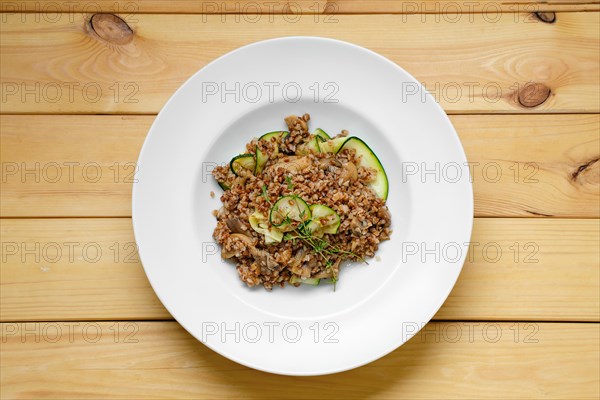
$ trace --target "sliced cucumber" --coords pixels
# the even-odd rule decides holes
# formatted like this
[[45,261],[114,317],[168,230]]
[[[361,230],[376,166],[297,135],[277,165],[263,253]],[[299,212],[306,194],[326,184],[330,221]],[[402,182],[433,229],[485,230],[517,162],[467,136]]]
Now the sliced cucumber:
[[311,153],[319,153],[320,151],[319,147],[318,140],[320,140],[320,137],[315,135],[311,135],[310,140],[305,143],[297,148],[296,154],[299,155],[305,155]]
[[316,141],[319,153],[323,153],[324,151],[321,147],[323,143],[328,141],[320,136],[316,136]]
[[230,186],[227,183],[223,182],[217,182],[222,189],[225,190],[230,190]]
[[317,128],[314,132],[313,134],[323,139],[324,139],[324,141],[330,140],[331,138],[325,131],[320,128]]
[[320,280],[321,279],[315,278],[303,278],[296,275],[293,275],[290,279],[289,283],[293,284],[298,283],[302,284],[306,284],[315,286],[319,284]]
[[341,222],[339,215],[334,210],[327,206],[319,204],[315,204],[310,206],[312,217],[310,223],[306,226],[315,236],[319,237],[325,234],[336,234],[340,226]]
[[275,202],[270,211],[270,221],[273,226],[277,227],[284,232],[288,231],[291,227],[291,222],[305,222],[311,220],[311,213],[310,208],[304,200],[297,196],[284,196]]
[[248,170],[253,172],[255,171],[256,163],[255,158],[253,154],[242,154],[233,158],[230,163],[230,168],[233,173],[238,177],[242,169]]
[[338,151],[339,153],[345,149],[354,149],[357,156],[360,156],[360,160],[359,164],[364,167],[373,168],[376,172],[375,180],[369,184],[369,185],[379,197],[385,200],[387,199],[389,187],[388,182],[387,175],[379,159],[367,144],[362,140],[356,137],[350,137],[343,144]]
[[249,216],[249,221],[252,228],[254,230],[258,233],[265,235],[265,244],[278,243],[282,241],[283,237],[283,233],[278,229],[274,227],[269,227],[268,221],[266,216],[257,211]]
[[[265,165],[269,158],[269,156],[260,150],[257,145],[256,154],[256,165],[254,171],[256,175],[261,174],[263,170]],[[269,141],[273,138],[277,138],[281,137],[282,138],[288,135],[290,133],[286,131],[274,131],[265,134],[260,137],[258,141]],[[278,147],[276,147],[273,155],[277,154],[279,150]]]
[[282,138],[288,135],[290,133],[287,131],[274,131],[263,134],[259,139],[260,140],[271,140],[271,138],[278,137],[280,137],[281,135]]
[[337,153],[347,140],[350,140],[346,137],[342,137],[334,139],[328,140],[324,142],[319,142],[320,151],[324,153]]
[[257,147],[255,155],[256,157],[255,175],[259,175],[264,170],[264,166],[265,166],[269,158],[268,156]]

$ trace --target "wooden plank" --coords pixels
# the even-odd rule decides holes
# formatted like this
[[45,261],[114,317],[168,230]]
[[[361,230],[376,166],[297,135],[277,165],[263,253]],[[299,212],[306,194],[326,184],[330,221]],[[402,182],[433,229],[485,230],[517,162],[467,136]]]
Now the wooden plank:
[[[596,50],[600,44],[597,27],[600,23],[600,13],[558,13],[554,23],[543,22],[527,14],[468,14],[456,19],[419,15],[337,15],[316,23],[313,15],[291,20],[284,15],[255,16],[139,14],[129,22],[134,37],[126,45],[102,40],[89,26],[88,17],[80,14],[57,14],[57,19],[36,18],[36,14],[3,14],[0,81],[3,91],[2,112],[10,113],[156,113],[181,83],[199,69],[220,55],[246,44],[269,38],[294,35],[309,35],[330,37],[353,42],[383,54],[413,74],[433,92],[448,113],[464,113],[599,112],[600,100],[597,95],[600,85],[600,56]],[[108,36],[116,31],[129,34],[126,25],[113,21]]]
[[463,143],[472,172],[474,189],[475,211],[476,216],[521,216],[600,217],[600,116],[568,115],[547,116],[483,116],[475,118],[468,116],[452,116],[451,119]]
[[[170,318],[157,299],[148,283],[136,253],[130,219],[4,219],[1,224],[2,242],[2,263],[0,269],[0,321],[75,320],[129,320]],[[454,290],[435,318],[463,320],[533,320],[598,321],[600,317],[600,287],[599,262],[600,220],[546,219],[475,219],[471,249],[464,269]]]
[[170,318],[151,288],[139,261],[130,219],[102,219],[30,220],[2,220],[0,230],[2,238],[2,257],[0,270],[1,290],[0,320],[21,320],[121,319],[143,319]]
[[143,116],[2,116],[0,123],[2,184],[0,216],[131,216],[131,188],[135,175],[137,158],[146,134],[154,118]]
[[348,0],[320,0],[270,1],[239,0],[234,2],[217,1],[147,0],[140,2],[133,2],[126,0],[97,0],[93,2],[81,1],[58,2],[50,0],[23,0],[16,2],[5,2],[0,5],[0,12],[79,12],[92,13],[96,12],[132,14],[136,13],[195,13],[212,14],[216,13],[277,14],[290,14],[385,13],[441,13],[506,12],[569,11],[595,11],[600,8],[597,1],[530,0],[487,1],[483,2],[442,0],[431,3],[401,0],[370,0],[366,1]]
[[151,398],[229,399],[233,398],[272,399],[335,399],[496,398],[500,394],[503,399],[539,398],[566,399],[597,399],[600,393],[599,386],[600,329],[598,324],[524,323],[432,323],[403,346],[381,359],[361,368],[337,374],[315,377],[290,377],[263,373],[239,365],[217,354],[201,344],[174,322],[154,322],[120,323],[107,322],[103,323],[80,323],[70,327],[63,324],[2,324],[2,359],[0,379],[2,398]]
[[600,225],[600,220],[475,219],[469,257],[451,294],[435,318],[441,319],[546,320],[571,320],[594,321],[600,320]]
[[[139,151],[145,136],[153,120],[154,116],[36,116],[6,115],[0,119],[0,160],[2,167],[2,191],[0,195],[0,215],[6,217],[80,216],[131,216],[131,184]],[[517,216],[600,217],[600,162],[591,162],[599,157],[600,115],[476,115],[451,117],[464,145],[471,167],[464,167],[465,178],[469,168],[473,175],[476,216]]]

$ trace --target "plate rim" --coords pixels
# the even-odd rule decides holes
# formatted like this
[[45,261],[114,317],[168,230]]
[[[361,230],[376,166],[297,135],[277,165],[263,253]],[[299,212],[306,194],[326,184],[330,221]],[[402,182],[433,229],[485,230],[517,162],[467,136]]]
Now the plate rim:
[[[425,325],[429,323],[446,301],[454,287],[464,267],[467,251],[461,255],[461,262],[456,275],[439,302],[436,307],[432,307],[433,311],[426,319],[427,323],[419,327],[410,338],[403,340],[399,334],[400,339],[393,341],[392,345],[379,352],[375,355],[362,361],[350,364],[342,368],[334,368],[312,372],[289,371],[253,364],[215,346],[207,341],[203,341],[190,329],[176,317],[159,292],[144,263],[144,257],[139,243],[140,229],[136,222],[136,200],[138,196],[139,180],[134,180],[132,187],[132,195],[131,199],[132,211],[131,217],[134,237],[138,250],[138,255],[145,274],[156,296],[175,321],[200,343],[220,355],[246,367],[261,371],[278,375],[291,376],[315,376],[328,375],[347,371],[358,368],[371,363],[389,354],[403,345],[418,333]],[[252,42],[229,51],[214,59],[200,68],[188,78],[174,91],[163,105],[156,116],[145,137],[137,159],[137,167],[140,168],[142,159],[151,137],[155,135],[157,122],[168,107],[186,86],[206,69],[233,54],[244,51],[250,48],[274,42],[287,41],[301,41],[306,40],[320,42],[326,42],[351,47],[358,51],[365,52],[390,65],[400,71],[417,84],[426,97],[443,117],[444,124],[453,133],[452,138],[461,154],[463,159],[468,162],[467,156],[459,136],[445,111],[421,82],[399,65],[386,57],[368,48],[346,41],[327,37],[295,35],[278,37]],[[471,173],[468,168],[466,172],[469,184],[465,186],[469,192],[467,198],[469,202],[468,207],[471,216],[467,222],[466,231],[471,241],[474,221],[474,202],[473,181]]]

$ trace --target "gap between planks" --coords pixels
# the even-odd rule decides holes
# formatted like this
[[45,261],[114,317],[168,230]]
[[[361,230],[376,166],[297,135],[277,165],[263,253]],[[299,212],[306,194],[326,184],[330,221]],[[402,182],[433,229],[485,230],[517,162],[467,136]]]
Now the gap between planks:
[[[154,118],[147,116],[27,116],[11,115],[0,118],[1,156],[2,165],[12,164],[16,171],[4,178],[0,214],[6,218],[25,217],[127,217],[131,215],[131,183],[124,181],[133,171],[140,149]],[[479,166],[472,171],[475,202],[475,216],[480,217],[517,217],[540,218],[547,215],[557,218],[596,218],[600,216],[598,187],[599,183],[600,163],[589,163],[599,157],[600,141],[598,135],[600,128],[600,114],[586,115],[585,114],[495,116],[449,116],[460,138],[470,164]],[[55,181],[24,179],[18,170],[35,164],[48,165],[58,162],[63,179]],[[97,163],[102,173],[102,179],[92,184],[81,174],[86,163]],[[492,180],[484,174],[484,167],[498,168],[502,174],[499,180]],[[70,169],[64,167],[68,162],[75,163],[73,181],[69,180]],[[56,140],[63,141],[63,146],[53,146]],[[526,179],[532,174],[535,182]],[[116,181],[115,172],[120,172]]]
[[504,398],[584,398],[597,399],[600,392],[598,381],[599,324],[540,324],[526,330],[528,324],[494,324],[500,335],[495,337],[486,334],[487,326],[469,324],[469,330],[448,323],[434,322],[412,338],[400,348],[363,367],[341,373],[314,377],[294,377],[269,374],[244,367],[219,355],[197,341],[176,323],[136,323],[134,335],[129,324],[99,323],[100,332],[106,332],[92,344],[84,334],[85,327],[75,326],[72,335],[62,334],[57,341],[39,340],[31,334],[23,341],[20,335],[4,331],[1,383],[2,398],[105,398],[112,395],[122,398],[140,398],[145,389],[152,398],[218,398],[283,399],[316,398],[321,399],[408,398],[489,398],[501,392]]
[[[135,248],[131,222],[124,219],[68,219],[64,220],[9,220],[0,225],[6,248],[5,261],[1,265],[1,297],[0,318],[7,321],[96,319],[101,320],[140,320],[171,319],[150,287]],[[457,320],[504,320],[597,321],[599,316],[598,273],[600,220],[496,219],[476,218],[471,242],[473,247],[452,292],[436,316],[440,319]],[[59,258],[49,262],[45,257],[23,256],[19,249],[31,249],[36,242],[41,249],[48,243],[76,242],[79,255],[85,243],[95,243],[101,250],[101,259],[89,260],[78,256],[71,259],[70,252],[63,250]],[[481,250],[490,242],[500,254],[493,259]],[[222,272],[231,275],[231,279],[239,279],[234,269]],[[515,253],[515,241],[520,251]],[[533,249],[524,245],[534,243]]]
[[[598,35],[590,28],[598,25],[598,13],[559,13],[555,23],[541,22],[524,13],[518,21],[508,16],[492,24],[480,15],[458,21],[424,21],[417,15],[338,16],[336,23],[315,24],[312,17],[291,24],[279,15],[254,22],[246,21],[227,23],[215,15],[140,15],[129,21],[130,43],[116,45],[91,32],[86,17],[80,15],[53,23],[25,21],[12,14],[7,16],[3,29],[2,52],[12,57],[2,57],[2,81],[11,87],[11,94],[4,103],[4,111],[12,113],[45,113],[56,111],[79,113],[104,113],[109,109],[122,114],[158,112],[173,92],[198,69],[228,51],[253,42],[276,37],[305,35],[327,37],[352,42],[380,53],[403,67],[434,92],[449,114],[492,112],[530,113],[533,106],[537,112],[598,112],[598,59],[597,55]],[[53,99],[45,97],[44,90],[66,80],[73,83],[74,102],[64,93]],[[90,80],[101,90],[93,102],[81,91]],[[31,89],[42,101],[27,101],[31,87],[40,84],[39,89]],[[321,72],[321,80],[335,82],[336,76]],[[431,63],[431,54],[436,54],[436,63]],[[496,89],[488,92],[490,83]],[[23,38],[39,38],[30,41]]]

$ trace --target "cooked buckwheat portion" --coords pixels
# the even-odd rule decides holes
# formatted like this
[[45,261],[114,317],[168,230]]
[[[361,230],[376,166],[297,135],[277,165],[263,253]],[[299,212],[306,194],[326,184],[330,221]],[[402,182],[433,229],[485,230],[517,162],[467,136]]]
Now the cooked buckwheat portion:
[[[308,128],[309,115],[292,116],[285,118],[290,134],[284,137],[275,137],[268,141],[253,140],[245,146],[248,154],[256,153],[257,146],[268,158],[263,170],[257,174],[250,170],[240,170],[237,177],[232,173],[229,165],[215,168],[212,175],[228,188],[221,194],[222,207],[216,214],[217,223],[213,236],[221,247],[222,257],[235,263],[241,280],[251,287],[261,285],[270,290],[275,285],[283,286],[294,276],[300,279],[313,278],[329,278],[335,281],[339,275],[341,262],[345,260],[360,261],[375,255],[380,242],[389,239],[391,232],[391,217],[384,200],[378,197],[368,184],[374,179],[375,170],[361,166],[354,150],[346,149],[336,154],[312,152],[300,155],[292,154],[311,137]],[[331,208],[339,217],[340,223],[336,233],[326,233],[321,238],[300,240],[285,236],[280,242],[268,243],[264,235],[254,230],[249,221],[252,214],[257,213],[268,216],[273,204],[285,196],[297,196],[309,204],[319,204]],[[269,219],[266,223],[270,229],[272,224]],[[323,247],[332,251],[319,251]],[[348,134],[344,131],[337,138]]]

